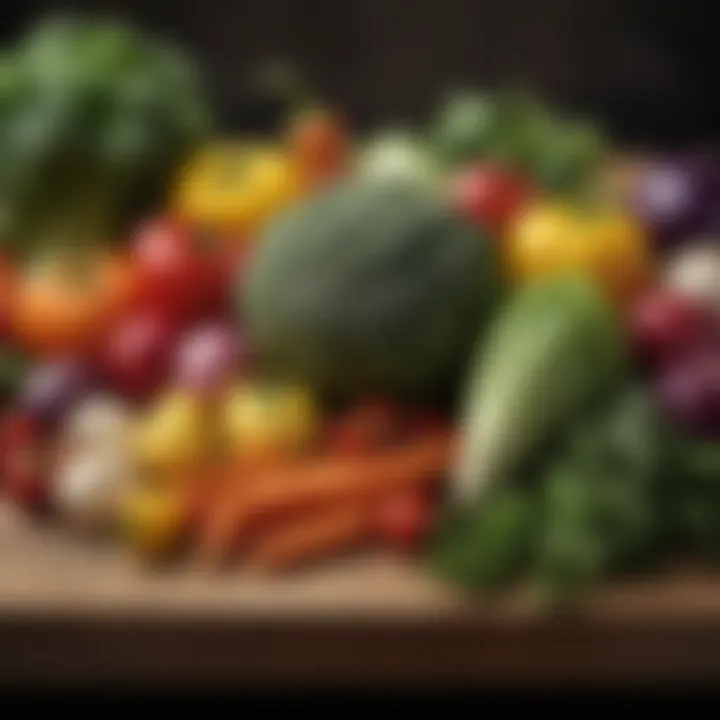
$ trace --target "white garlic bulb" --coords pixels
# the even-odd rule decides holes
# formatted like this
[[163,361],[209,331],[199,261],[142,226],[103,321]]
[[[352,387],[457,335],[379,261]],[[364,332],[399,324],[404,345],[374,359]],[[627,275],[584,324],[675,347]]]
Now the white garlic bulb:
[[60,462],[52,486],[54,504],[58,510],[76,529],[99,530],[107,527],[115,515],[120,495],[127,486],[134,481],[135,475],[130,458],[126,453],[115,450],[97,448],[95,451],[70,455]]

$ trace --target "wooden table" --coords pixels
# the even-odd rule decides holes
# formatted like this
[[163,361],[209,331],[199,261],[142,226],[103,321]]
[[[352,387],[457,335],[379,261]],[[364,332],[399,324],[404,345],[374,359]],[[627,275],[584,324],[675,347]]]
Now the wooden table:
[[472,681],[496,684],[650,680],[667,682],[720,679],[720,579],[687,570],[658,578],[649,584],[607,588],[572,618],[540,619],[522,593],[493,605],[473,603],[396,558],[365,557],[289,577],[271,579],[236,574],[219,577],[199,577],[186,570],[163,574],[140,569],[128,557],[108,548],[93,547],[55,531],[33,528],[6,507],[0,505],[0,677],[8,684],[43,681],[89,683],[111,680],[157,682],[220,681],[328,683],[408,683],[414,686]]

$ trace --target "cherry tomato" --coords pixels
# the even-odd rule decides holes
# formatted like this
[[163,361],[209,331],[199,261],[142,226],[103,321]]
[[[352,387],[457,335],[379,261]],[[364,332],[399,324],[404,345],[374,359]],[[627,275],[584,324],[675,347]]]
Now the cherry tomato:
[[409,490],[394,494],[382,500],[378,505],[374,520],[374,529],[376,536],[391,548],[404,552],[411,552],[416,551],[427,536],[434,518],[434,507],[432,499],[426,492],[418,490]]
[[629,331],[639,359],[652,366],[658,366],[688,350],[701,339],[708,336],[713,326],[710,314],[695,302],[670,290],[659,287],[646,292],[638,298],[631,310]]
[[463,167],[451,181],[451,198],[456,207],[474,222],[479,224],[492,232],[501,233],[520,208],[524,206],[532,196],[531,187],[525,179],[507,170],[490,164],[478,163]]
[[362,454],[393,444],[403,438],[408,428],[408,420],[406,414],[390,401],[379,399],[367,401],[344,413],[331,424],[329,432],[329,442],[334,451],[350,454]]
[[82,354],[92,349],[99,339],[104,328],[135,302],[137,289],[136,277],[127,258],[111,255],[94,256],[86,257],[54,257],[35,264],[19,279],[12,308],[12,322],[15,335],[32,352],[42,356],[54,356],[70,354]]
[[411,424],[411,433],[415,434],[426,433],[432,433],[448,429],[450,423],[446,415],[441,412],[434,409],[420,409],[413,413]]
[[141,310],[123,317],[108,332],[99,353],[99,363],[110,383],[121,393],[135,399],[145,399],[160,388],[167,380],[171,362],[179,340],[181,327],[176,318],[164,310],[158,308]]
[[361,454],[396,445],[414,439],[420,434],[433,431],[447,426],[447,420],[438,412],[423,408],[402,407],[389,400],[378,398],[365,401],[343,412],[330,423],[327,435],[330,447],[335,451],[347,454]]
[[132,243],[132,255],[142,283],[144,299],[147,303],[173,314],[183,321],[193,320],[215,314],[225,301],[228,288],[226,274],[226,257],[219,250],[220,242],[214,238],[195,234],[178,222],[170,218],[161,217],[150,220],[140,227]]
[[45,463],[45,451],[43,437],[39,426],[30,416],[12,411],[0,421],[0,488],[7,497],[14,501],[23,509],[29,512],[36,513],[47,509],[49,496]]
[[348,168],[350,154],[350,139],[344,122],[334,113],[324,110],[310,110],[293,117],[288,130],[288,136],[291,154],[310,186],[315,186],[336,178]]

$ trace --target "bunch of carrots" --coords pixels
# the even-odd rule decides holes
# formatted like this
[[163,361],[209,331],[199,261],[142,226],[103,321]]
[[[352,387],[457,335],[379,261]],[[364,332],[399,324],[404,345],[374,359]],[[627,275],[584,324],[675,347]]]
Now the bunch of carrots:
[[186,487],[185,509],[194,560],[201,567],[214,568],[239,560],[249,567],[263,571],[285,570],[374,544],[406,550],[416,549],[432,527],[435,494],[453,453],[455,438],[449,426],[435,418],[417,417],[398,425],[397,421],[378,423],[378,408],[370,406],[351,412],[334,425],[322,443],[311,452],[277,458],[253,458],[226,462],[207,477]]

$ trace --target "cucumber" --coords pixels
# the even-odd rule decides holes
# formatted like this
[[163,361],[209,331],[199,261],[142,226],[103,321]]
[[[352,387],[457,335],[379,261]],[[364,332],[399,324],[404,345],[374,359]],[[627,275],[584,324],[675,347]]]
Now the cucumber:
[[514,471],[535,450],[566,426],[585,405],[623,381],[628,364],[621,329],[612,307],[598,286],[584,276],[564,275],[536,281],[519,289],[500,312],[482,343],[478,341],[467,382],[461,421],[463,445],[452,474],[450,490],[452,501],[460,505],[469,505],[481,500],[492,486]]

